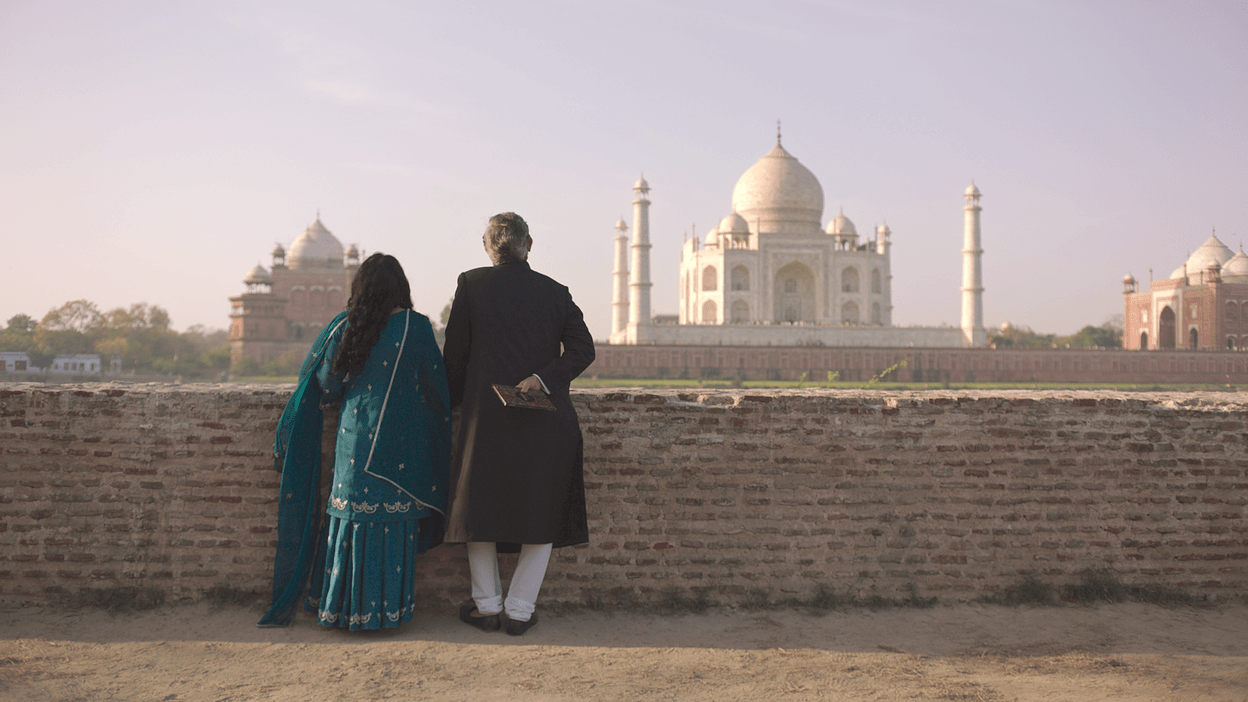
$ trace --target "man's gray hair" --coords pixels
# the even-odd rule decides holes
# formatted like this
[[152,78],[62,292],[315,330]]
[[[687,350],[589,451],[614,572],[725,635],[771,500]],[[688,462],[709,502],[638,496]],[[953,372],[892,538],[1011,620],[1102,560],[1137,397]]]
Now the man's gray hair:
[[483,237],[484,248],[495,266],[506,263],[527,261],[529,246],[529,229],[527,223],[515,212],[505,212],[491,217]]

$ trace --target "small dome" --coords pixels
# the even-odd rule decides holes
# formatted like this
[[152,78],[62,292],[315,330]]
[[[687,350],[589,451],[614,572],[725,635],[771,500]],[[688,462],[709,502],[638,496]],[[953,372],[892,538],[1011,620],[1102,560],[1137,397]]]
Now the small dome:
[[250,270],[244,280],[246,284],[259,283],[271,283],[272,279],[269,272],[262,265],[258,264]]
[[356,244],[351,244],[346,251],[346,256],[356,258],[358,258],[360,254],[359,250]]
[[705,246],[717,246],[719,237],[719,227],[717,226],[708,231],[708,232],[705,236]]
[[1223,265],[1221,273],[1224,281],[1230,278],[1243,278],[1248,279],[1248,257],[1242,250],[1237,253]]
[[343,264],[344,249],[341,243],[321,222],[318,215],[317,220],[292,242],[288,256],[287,265],[292,269],[321,268],[341,268]]
[[838,235],[848,237],[857,237],[856,229],[851,220],[844,216],[843,212],[827,224],[826,233],[830,235]]
[[881,238],[887,237],[891,235],[891,231],[886,223],[878,226],[876,229],[877,236]]
[[272,251],[271,255],[275,257],[283,257],[287,254],[284,248],[279,242]]
[[1136,280],[1132,274],[1128,272],[1128,274],[1124,276],[1123,281],[1126,284],[1132,284],[1136,282]]
[[615,230],[621,232],[627,231],[628,227],[622,217],[617,221],[615,226]]
[[980,192],[973,182],[966,190],[964,195],[967,197],[980,197],[981,193]]
[[725,233],[749,233],[747,221],[739,215],[733,212],[722,219],[718,226],[718,231]]
[[650,190],[650,188],[647,182],[642,175],[636,182],[633,187],[634,190],[640,191],[644,193]]

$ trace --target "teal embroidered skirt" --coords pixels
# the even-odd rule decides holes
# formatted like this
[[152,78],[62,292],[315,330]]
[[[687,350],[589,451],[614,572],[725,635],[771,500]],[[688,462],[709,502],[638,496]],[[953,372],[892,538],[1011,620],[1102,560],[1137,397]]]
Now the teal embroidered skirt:
[[402,521],[356,522],[326,514],[322,542],[326,548],[323,566],[313,570],[305,609],[316,613],[320,624],[353,630],[391,628],[410,620],[415,609],[414,585],[417,556],[429,547],[422,543],[418,519]]

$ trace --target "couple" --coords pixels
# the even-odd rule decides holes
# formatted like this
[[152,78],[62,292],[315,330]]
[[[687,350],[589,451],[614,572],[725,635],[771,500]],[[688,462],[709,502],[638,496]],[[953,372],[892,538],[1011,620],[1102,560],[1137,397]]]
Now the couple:
[[[410,620],[415,608],[415,567],[417,555],[441,543],[467,543],[473,602],[460,609],[460,619],[485,631],[500,629],[505,612],[508,634],[521,635],[536,623],[535,604],[553,548],[588,541],[582,469],[582,437],[569,396],[569,383],[594,360],[594,347],[581,313],[564,285],[531,270],[526,261],[533,242],[524,219],[510,211],[491,218],[482,240],[494,266],[461,273],[448,321],[443,353],[439,353],[428,318],[413,311],[408,281],[395,257],[375,253],[362,263],[353,281],[348,306],[320,333],[301,369],[299,383],[279,422],[274,456],[282,473],[272,606],[260,621],[260,626],[289,626],[306,585],[305,609],[316,613],[321,624],[354,630],[393,627]],[[341,401],[328,506],[318,500],[323,409]],[[494,383],[547,393],[556,411],[505,407],[493,389]],[[499,580],[496,553],[521,553],[505,602]],[[459,430],[452,447],[451,410],[460,410]]]

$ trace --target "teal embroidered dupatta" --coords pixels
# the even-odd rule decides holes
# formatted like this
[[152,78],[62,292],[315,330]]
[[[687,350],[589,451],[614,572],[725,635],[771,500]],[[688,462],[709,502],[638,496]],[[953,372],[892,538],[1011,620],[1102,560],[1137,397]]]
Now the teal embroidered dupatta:
[[321,461],[321,436],[324,412],[320,404],[322,390],[315,371],[324,359],[329,338],[341,324],[345,324],[347,312],[343,312],[321,331],[301,369],[297,388],[285,407],[278,424],[274,447],[275,467],[282,474],[279,498],[278,539],[273,578],[272,605],[259,622],[259,626],[288,626],[292,623],[312,565],[325,545],[317,537],[324,506],[319,504],[318,483]]

